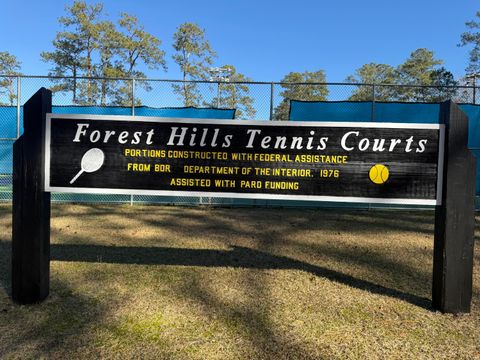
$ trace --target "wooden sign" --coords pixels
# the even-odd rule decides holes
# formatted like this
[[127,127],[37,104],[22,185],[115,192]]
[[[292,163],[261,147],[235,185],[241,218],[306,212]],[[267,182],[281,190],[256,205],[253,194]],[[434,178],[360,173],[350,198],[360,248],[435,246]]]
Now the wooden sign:
[[415,204],[436,204],[433,261],[432,304],[434,309],[451,313],[470,312],[472,294],[476,159],[468,148],[468,118],[451,100],[441,104],[439,125],[367,123],[316,123],[201,120],[60,115],[51,115],[52,92],[42,87],[24,106],[24,133],[14,144],[12,248],[12,299],[19,304],[31,304],[45,300],[49,292],[50,228],[50,191],[167,194],[174,194],[292,199],[377,202]]
[[444,127],[437,124],[311,122],[294,122],[215,120],[47,114],[45,145],[45,191],[56,192],[199,196],[264,199],[304,200],[439,205],[441,200],[441,181]]

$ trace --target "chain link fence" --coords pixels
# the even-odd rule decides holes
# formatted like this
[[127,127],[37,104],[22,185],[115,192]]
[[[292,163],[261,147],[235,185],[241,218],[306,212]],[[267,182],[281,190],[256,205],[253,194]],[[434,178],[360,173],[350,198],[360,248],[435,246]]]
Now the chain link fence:
[[[340,83],[300,83],[248,82],[243,83],[207,81],[183,81],[152,79],[124,79],[49,77],[41,76],[1,76],[0,81],[0,151],[0,200],[11,201],[12,178],[12,143],[23,133],[23,105],[39,88],[44,87],[53,90],[52,104],[57,112],[61,112],[61,107],[68,106],[84,107],[91,114],[104,114],[107,107],[111,113],[115,113],[114,109],[122,110],[122,114],[135,115],[139,107],[165,108],[191,106],[197,107],[236,108],[236,119],[259,120],[289,120],[290,100],[341,102],[345,108],[354,106],[352,101],[369,101],[372,105],[372,121],[375,121],[375,103],[384,101],[413,102],[438,102],[451,99],[459,103],[479,104],[478,88],[470,86],[447,87],[437,86],[383,85]],[[273,201],[209,198],[109,195],[52,194],[53,201],[78,202],[153,203],[184,204],[263,205],[273,204]]]

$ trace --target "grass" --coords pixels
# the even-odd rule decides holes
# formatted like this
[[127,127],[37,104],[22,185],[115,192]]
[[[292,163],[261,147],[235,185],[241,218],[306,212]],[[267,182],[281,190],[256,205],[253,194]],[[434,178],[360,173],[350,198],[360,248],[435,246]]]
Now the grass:
[[10,284],[11,206],[0,204],[0,323],[0,358],[88,359],[93,358],[129,359],[134,358],[160,359],[480,359],[480,256],[477,232],[474,275],[474,293],[471,313],[457,316],[434,312],[430,305],[433,234],[433,213],[416,211],[348,211],[289,209],[235,209],[108,205],[76,205],[54,204],[52,210],[51,294],[45,303],[31,306],[17,306],[9,298]]

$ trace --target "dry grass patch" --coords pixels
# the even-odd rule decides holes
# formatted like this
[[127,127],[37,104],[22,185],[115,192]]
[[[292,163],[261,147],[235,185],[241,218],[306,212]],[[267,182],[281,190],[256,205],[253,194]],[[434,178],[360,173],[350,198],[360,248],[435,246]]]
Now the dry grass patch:
[[433,213],[413,211],[346,211],[294,209],[235,209],[108,205],[54,205],[52,215],[51,295],[46,302],[33,306],[14,306],[9,297],[11,206],[0,205],[0,344],[0,358],[88,358],[215,359],[467,359],[480,358],[480,299],[479,250],[475,255],[474,293],[472,314],[459,316],[445,315],[432,311],[430,303],[433,233]]

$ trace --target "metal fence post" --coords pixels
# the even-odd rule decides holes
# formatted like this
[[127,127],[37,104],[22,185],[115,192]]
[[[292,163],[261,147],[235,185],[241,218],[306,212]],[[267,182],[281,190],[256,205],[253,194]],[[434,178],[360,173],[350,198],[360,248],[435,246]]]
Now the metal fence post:
[[376,95],[376,91],[375,84],[372,84],[372,98],[371,115],[371,121],[374,122],[375,120],[375,107]]
[[17,127],[16,136],[17,140],[20,136],[21,116],[21,77],[19,76],[17,76],[17,113],[16,115],[17,119],[16,125]]
[[132,81],[131,88],[131,95],[132,99],[131,106],[131,115],[134,116],[135,116],[135,87],[136,85],[135,78],[132,78],[131,81]]
[[[131,95],[132,99],[131,106],[131,115],[134,116],[135,116],[135,87],[136,85],[135,78],[132,78],[131,81],[132,81],[131,86]],[[134,195],[130,195],[130,206],[133,206],[134,200]]]
[[274,84],[273,81],[270,85],[270,110],[269,119],[272,120],[273,120],[273,106],[274,88]]

